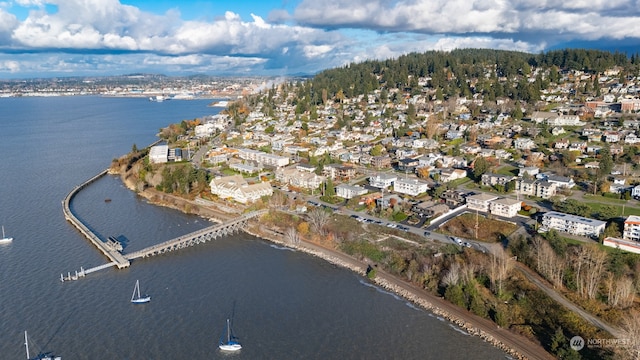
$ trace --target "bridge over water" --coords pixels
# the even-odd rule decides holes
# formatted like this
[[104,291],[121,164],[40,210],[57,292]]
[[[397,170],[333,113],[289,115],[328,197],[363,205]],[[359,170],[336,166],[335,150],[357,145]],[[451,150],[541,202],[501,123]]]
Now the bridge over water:
[[179,237],[124,255],[126,259],[131,260],[158,255],[168,252],[185,248],[209,241],[219,237],[228,235],[239,231],[246,227],[248,221],[255,217],[265,214],[268,210],[258,210],[240,216],[231,220],[202,229]]

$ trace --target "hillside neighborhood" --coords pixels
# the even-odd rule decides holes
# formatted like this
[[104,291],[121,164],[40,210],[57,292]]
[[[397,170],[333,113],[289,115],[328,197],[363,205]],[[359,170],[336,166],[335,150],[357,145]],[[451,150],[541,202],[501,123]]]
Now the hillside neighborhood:
[[[418,69],[401,79],[391,79],[382,65],[369,63],[325,72],[312,79],[274,82],[270,87],[235,98],[221,113],[170,125],[158,134],[163,142],[150,148],[146,163],[137,167],[137,189],[148,187],[188,197],[233,211],[268,207],[271,230],[293,245],[303,239],[336,249],[373,264],[463,308],[537,342],[555,356],[570,358],[586,354],[570,348],[568,339],[575,335],[593,338],[624,336],[636,338],[640,317],[635,299],[639,289],[640,215],[640,72],[635,62],[608,66],[597,71],[556,65],[527,65],[535,60],[517,62],[519,66],[455,64],[450,58],[447,66],[417,75]],[[632,354],[640,345],[622,349],[588,349],[587,359]],[[359,85],[339,86],[352,72],[362,71]],[[547,296],[557,299],[567,307],[549,306]],[[589,308],[591,316],[569,309]],[[393,69],[396,63],[383,64]]]

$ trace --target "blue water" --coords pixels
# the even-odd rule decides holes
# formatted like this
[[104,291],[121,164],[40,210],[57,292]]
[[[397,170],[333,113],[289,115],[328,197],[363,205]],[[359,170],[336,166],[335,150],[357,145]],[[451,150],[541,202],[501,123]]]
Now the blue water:
[[[207,107],[211,100],[153,102],[136,98],[60,97],[52,98],[0,98],[0,221],[14,242],[0,247],[0,359],[22,359],[25,355],[23,333],[29,331],[31,353],[50,350],[68,359],[465,359],[471,358],[504,359],[505,353],[393,295],[374,286],[356,274],[307,255],[285,249],[242,233],[165,255],[136,261],[127,269],[108,268],[78,281],[60,283],[60,274],[104,264],[108,261],[63,217],[61,201],[71,189],[109,166],[111,160],[129,151],[135,143],[139,148],[154,142],[157,131],[168,124],[215,113],[220,109]],[[82,191],[72,203],[73,211],[102,237],[115,236],[126,238],[126,253],[211,225],[207,220],[151,205],[125,188],[117,177],[106,176]],[[237,354],[223,354],[216,348],[227,318],[232,318],[234,331],[244,348]],[[153,298],[147,305],[132,305],[129,301],[136,279]]]

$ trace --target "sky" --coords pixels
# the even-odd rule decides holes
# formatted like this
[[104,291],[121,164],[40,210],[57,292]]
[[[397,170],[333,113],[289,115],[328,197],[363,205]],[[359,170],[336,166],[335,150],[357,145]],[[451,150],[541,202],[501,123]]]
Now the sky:
[[488,48],[536,53],[566,47],[597,48],[635,53],[640,47],[640,0],[287,0],[169,1],[165,0],[0,0],[0,79],[44,77],[121,75],[141,72],[171,75],[262,75],[277,76],[307,74],[366,60],[395,58],[406,53],[461,48]]

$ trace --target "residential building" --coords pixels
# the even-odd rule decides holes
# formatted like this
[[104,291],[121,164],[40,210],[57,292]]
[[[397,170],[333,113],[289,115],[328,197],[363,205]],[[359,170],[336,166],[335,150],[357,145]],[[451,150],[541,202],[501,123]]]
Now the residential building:
[[399,178],[393,183],[393,188],[394,192],[401,193],[409,195],[414,196],[424,193],[429,189],[428,183],[422,180],[414,178]]
[[640,241],[640,216],[631,215],[624,221],[623,239],[637,242]]
[[442,214],[446,213],[451,209],[446,205],[441,203],[437,203],[432,201],[424,201],[417,204],[412,207],[412,211],[420,216],[428,217],[429,218]]
[[452,189],[448,189],[441,195],[441,199],[445,200],[445,204],[452,207],[456,207],[466,202],[464,194],[456,190]]
[[355,167],[351,166],[347,166],[338,164],[328,164],[323,167],[323,175],[333,180],[346,181],[351,179],[356,176],[357,171]]
[[505,186],[511,181],[516,179],[516,177],[511,175],[507,175],[488,173],[484,173],[481,178],[481,182],[483,186],[491,186],[500,185]]
[[475,210],[486,212],[489,212],[490,208],[490,202],[498,198],[497,196],[489,194],[484,193],[480,193],[475,195],[467,196],[466,200],[468,209]]
[[548,181],[529,179],[518,179],[516,182],[516,186],[515,191],[520,194],[538,197],[545,199],[547,199],[555,195],[557,191],[557,185]]
[[451,168],[446,169],[442,168],[444,169],[440,169],[440,182],[446,183],[454,180],[461,179],[465,178],[467,176],[467,172],[465,170],[459,169],[449,169]]
[[307,189],[315,189],[319,188],[321,184],[325,182],[326,178],[325,176],[320,176],[312,172],[301,170],[297,167],[281,168],[275,170],[275,179],[281,183]]
[[340,184],[335,187],[337,197],[338,196],[347,199],[351,199],[358,196],[363,195],[367,193],[367,189],[363,187],[359,186],[355,186],[347,184]]
[[543,214],[542,219],[542,225],[549,229],[554,229],[558,231],[570,233],[574,235],[596,237],[605,231],[606,222],[564,213],[551,211]]
[[256,201],[263,196],[270,196],[273,194],[273,190],[269,182],[263,182],[252,184],[248,184],[244,178],[240,175],[234,175],[232,176],[222,177],[211,180],[210,185],[212,194],[216,195],[222,198],[232,199],[236,201],[244,204]]
[[635,185],[637,186],[633,187],[631,193],[632,197],[637,198],[635,199],[640,198],[640,185]]
[[393,174],[389,174],[382,173],[369,177],[369,182],[371,186],[381,188],[387,188],[393,185],[393,183],[397,180],[397,176]]
[[164,163],[168,162],[169,149],[168,145],[164,144],[166,145],[156,145],[151,147],[149,153],[149,161],[152,163]]
[[518,200],[506,198],[500,198],[490,202],[490,213],[494,215],[511,218],[516,216],[521,207],[522,201]]
[[531,177],[535,177],[539,172],[540,169],[538,167],[534,166],[529,166],[531,167],[527,167],[519,168],[518,176],[521,177],[527,175]]
[[391,166],[391,158],[387,155],[383,156],[375,156],[371,158],[371,165],[375,168],[379,169],[386,168],[390,168]]
[[261,151],[243,148],[238,150],[238,156],[242,159],[247,160],[254,161],[260,164],[268,166],[281,167],[285,166],[289,164],[289,158],[272,154],[269,154]]
[[535,142],[532,139],[528,138],[519,138],[514,141],[514,145],[515,149],[524,150],[530,150],[535,148],[536,146]]
[[622,239],[608,237],[603,240],[603,245],[634,253],[640,254],[640,244],[635,241],[630,241]]

